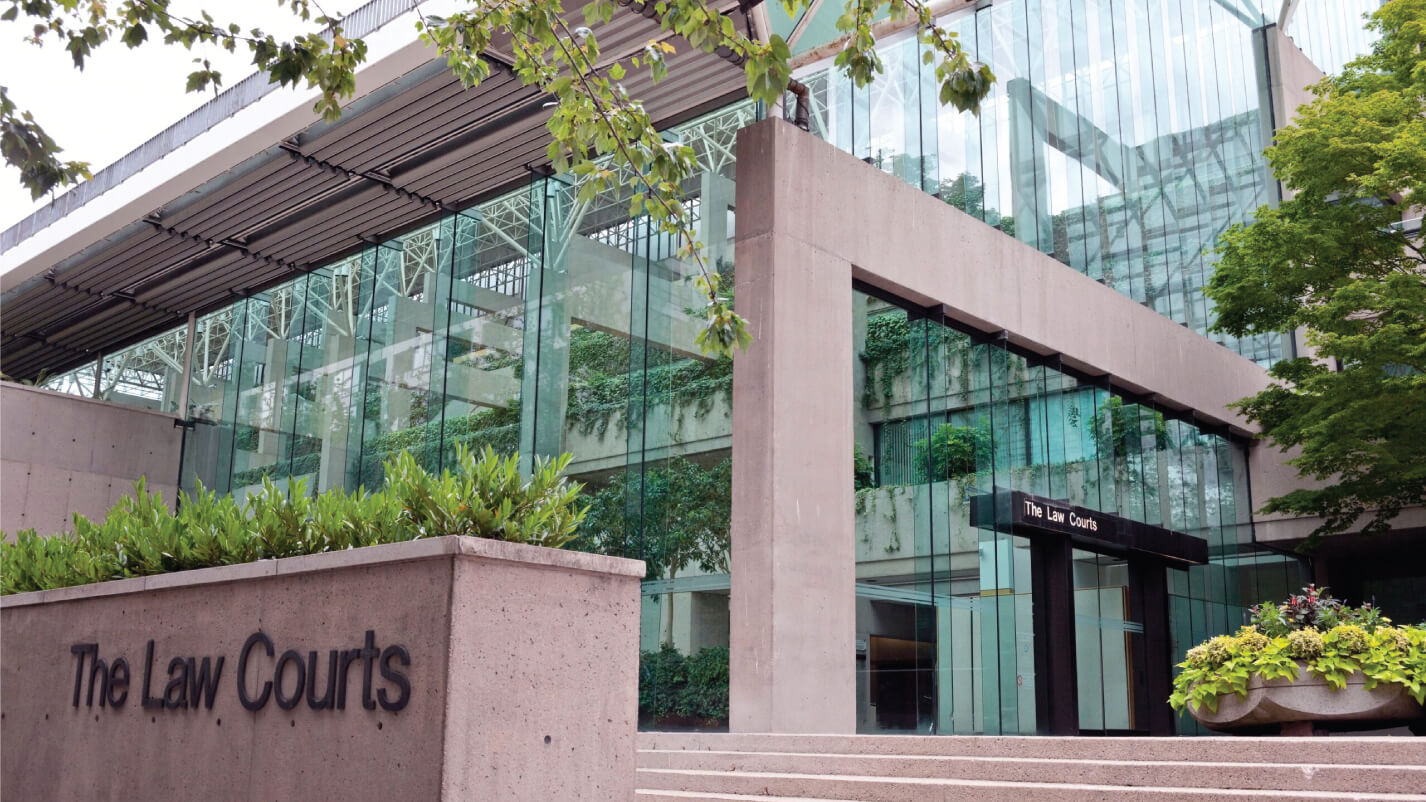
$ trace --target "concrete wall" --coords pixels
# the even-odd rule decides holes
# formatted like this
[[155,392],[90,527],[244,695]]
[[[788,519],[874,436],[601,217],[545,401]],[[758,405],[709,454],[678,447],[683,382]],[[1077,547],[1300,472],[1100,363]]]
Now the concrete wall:
[[[5,687],[0,725],[0,775],[7,798],[59,800],[122,799],[341,799],[622,800],[632,798],[637,696],[638,561],[467,538],[449,537],[11,596],[0,601],[0,675]],[[71,646],[95,643],[109,673],[111,699],[120,701],[115,660],[125,658],[130,671],[121,706],[102,703],[104,677],[96,676],[94,704],[89,704],[90,660],[86,658],[75,705],[77,658]],[[255,711],[244,707],[237,687],[258,698],[286,649],[316,669],[303,692],[293,662],[284,664],[282,693],[300,698],[290,710],[279,706],[276,695]],[[211,696],[168,688],[174,658],[223,659]],[[342,709],[312,707],[329,697],[330,650],[363,650],[368,630],[379,656],[370,670],[359,652],[345,672]],[[151,696],[194,699],[193,704],[151,708],[144,704],[148,642],[153,643]],[[273,657],[258,643],[242,675],[238,661],[250,636],[260,631],[272,639]],[[402,707],[400,683],[381,669],[401,673],[410,687]],[[409,665],[390,647],[404,647]]]
[[[916,188],[778,120],[745,128],[739,139],[739,243],[773,234],[810,253],[809,259],[839,259],[851,263],[853,276],[919,305],[942,307],[949,317],[987,332],[1007,331],[1011,342],[1042,354],[1060,354],[1065,365],[1095,374],[1109,374],[1117,388],[1154,395],[1168,407],[1197,410],[1204,419],[1249,435],[1254,429],[1226,405],[1266,386],[1267,373],[1254,363]],[[848,203],[855,202],[857,214],[845,214]],[[740,271],[747,256],[739,250]],[[841,347],[851,359],[849,343]]]
[[851,732],[855,726],[855,542],[851,476],[854,374],[852,280],[860,280],[986,332],[1005,331],[1011,342],[1040,354],[1059,354],[1065,365],[1096,375],[1108,374],[1115,387],[1152,395],[1165,406],[1196,410],[1200,417],[1250,435],[1253,428],[1227,405],[1266,386],[1268,374],[1255,364],[919,190],[778,119],[743,128],[738,139],[737,309],[748,322],[755,341],[735,362],[733,478],[730,726],[734,731]]
[[1298,107],[1314,100],[1310,87],[1322,79],[1325,75],[1290,38],[1277,25],[1267,30],[1269,80],[1274,124],[1279,129],[1288,125],[1295,119]]
[[78,397],[9,382],[0,382],[0,529],[9,535],[31,527],[45,535],[71,529],[74,512],[99,520],[122,495],[131,494],[136,480],[146,476],[149,490],[160,492],[171,505],[176,500],[183,432],[171,415]]

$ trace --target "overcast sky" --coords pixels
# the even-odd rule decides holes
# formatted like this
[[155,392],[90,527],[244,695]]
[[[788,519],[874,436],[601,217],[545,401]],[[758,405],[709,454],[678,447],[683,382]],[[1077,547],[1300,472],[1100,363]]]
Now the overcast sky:
[[[64,151],[63,158],[88,161],[96,173],[212,98],[214,93],[185,93],[186,76],[194,67],[192,60],[198,53],[152,41],[132,51],[119,42],[106,43],[88,62],[84,72],[75,69],[67,53],[52,41],[40,49],[23,41],[33,23],[0,22],[0,81],[20,110],[29,110]],[[301,31],[304,24],[277,6],[275,0],[246,0],[202,3],[191,0],[174,0],[173,8],[182,14],[205,6],[221,22],[237,22],[245,28],[260,27],[281,37]],[[0,231],[8,228],[50,200],[32,201],[20,183],[18,171],[5,165],[0,171]],[[233,55],[218,48],[202,51],[222,74],[224,87],[232,86],[252,72],[249,54],[242,47]],[[333,14],[348,13],[362,4],[360,0],[322,3]]]

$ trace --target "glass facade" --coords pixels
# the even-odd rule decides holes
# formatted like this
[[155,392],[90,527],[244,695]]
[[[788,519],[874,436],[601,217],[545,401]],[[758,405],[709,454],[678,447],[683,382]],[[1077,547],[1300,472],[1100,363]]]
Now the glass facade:
[[1286,32],[1316,66],[1327,74],[1339,73],[1346,63],[1370,50],[1377,36],[1365,27],[1365,17],[1381,7],[1385,0],[1300,0],[1288,22]]
[[[572,548],[645,559],[649,564],[641,623],[641,718],[646,726],[670,722],[726,727],[732,362],[705,357],[693,340],[702,327],[703,300],[694,284],[697,267],[678,258],[668,238],[629,216],[627,192],[612,192],[581,202],[576,185],[554,175],[365,249],[197,318],[193,329],[183,481],[241,498],[260,489],[265,479],[309,492],[380,484],[384,460],[405,448],[432,470],[449,463],[460,445],[534,458],[571,453],[570,476],[583,484],[590,511]],[[683,188],[710,266],[732,285],[736,131],[755,120],[756,106],[745,102],[671,129],[666,135],[693,146],[704,169]],[[189,329],[185,326],[102,359],[97,395],[112,401],[178,413]],[[93,364],[50,379],[49,388],[95,396]]]
[[139,343],[105,355],[98,360],[42,380],[39,386],[69,394],[95,398],[114,403],[178,414],[186,359],[187,327],[166,332]]
[[[856,475],[858,726],[862,732],[1037,733],[1035,614],[1030,541],[972,507],[1015,490],[1170,529],[1208,541],[1210,563],[1185,570],[1164,567],[1171,648],[1176,655],[1208,635],[1237,628],[1251,603],[1282,595],[1299,577],[1296,560],[1260,550],[1253,543],[1244,444],[1170,416],[1105,384],[1090,383],[986,340],[859,293],[854,304],[855,347],[860,370],[854,427],[858,463]],[[1076,550],[1073,598],[1081,728],[1096,731],[1144,731],[1148,699],[1135,675],[1146,645],[1123,557]]]
[[[1206,252],[1229,225],[1249,219],[1256,207],[1277,201],[1277,190],[1261,156],[1274,124],[1262,68],[1265,17],[1247,4],[1195,0],[1004,0],[942,19],[973,59],[989,64],[998,78],[978,117],[937,103],[933,66],[922,62],[923,47],[910,35],[882,46],[885,73],[867,88],[857,89],[828,62],[806,68],[799,77],[812,88],[813,132],[1164,315],[1205,335],[1214,313],[1201,290],[1212,270],[1212,256]],[[1290,338],[1269,334],[1240,340],[1213,334],[1218,341],[1265,365],[1290,355]]]
[[[703,302],[673,244],[628,213],[629,197],[617,190],[586,201],[564,176],[540,176],[502,195],[358,251],[45,382],[51,389],[187,415],[183,481],[242,498],[269,480],[311,492],[380,484],[384,459],[405,448],[432,470],[448,463],[461,444],[531,459],[568,452],[590,508],[575,548],[647,560],[641,621],[641,725],[721,727],[727,719],[732,362],[705,358],[694,343]],[[1200,537],[1210,546],[1207,565],[1163,569],[1172,653],[1239,625],[1249,604],[1282,596],[1300,582],[1298,563],[1254,544],[1244,445],[1098,382],[859,292],[855,300],[857,712],[860,732],[1029,733],[1044,731],[1035,623],[1046,602],[1035,594],[1031,540],[976,512],[985,501],[1016,490]],[[813,133],[1205,336],[1214,312],[1200,291],[1212,269],[1211,245],[1219,233],[1277,197],[1261,153],[1274,126],[1262,72],[1264,32],[1277,6],[1249,0],[1002,0],[946,18],[973,58],[990,64],[998,79],[979,117],[942,108],[914,37],[890,38],[882,49],[886,74],[858,90],[823,62],[800,73],[812,90]],[[1089,732],[1143,732],[1147,699],[1142,675],[1148,636],[1139,602],[1143,577],[1121,555],[1077,548],[1071,556],[1078,721]],[[704,169],[683,188],[713,268],[734,271],[734,135],[757,114],[746,102],[671,129],[668,136],[693,145]],[[1366,44],[1321,52],[1339,6],[1304,0],[1289,30],[1310,55],[1335,64]],[[802,54],[833,36],[832,6],[791,19],[773,3],[772,20]],[[1278,335],[1219,341],[1264,365],[1290,355],[1290,340]]]

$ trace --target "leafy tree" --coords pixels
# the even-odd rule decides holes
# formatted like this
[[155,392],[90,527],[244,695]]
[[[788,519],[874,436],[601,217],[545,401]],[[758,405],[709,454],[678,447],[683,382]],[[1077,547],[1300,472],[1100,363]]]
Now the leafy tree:
[[1117,396],[1109,396],[1090,417],[1090,428],[1095,434],[1098,457],[1122,460],[1145,451],[1145,423],[1150,422],[1154,445],[1146,447],[1155,450],[1164,450],[1170,447],[1167,425],[1162,413],[1133,405],[1126,408],[1123,399]]
[[1324,520],[1312,537],[1346,530],[1365,514],[1364,532],[1383,532],[1403,507],[1426,503],[1426,253],[1420,233],[1405,233],[1401,219],[1419,214],[1426,197],[1426,0],[1392,0],[1375,13],[1369,25],[1381,36],[1372,51],[1312,88],[1316,99],[1300,108],[1296,123],[1280,131],[1267,156],[1275,174],[1294,195],[1275,209],[1260,208],[1253,223],[1231,227],[1219,240],[1220,263],[1206,291],[1217,306],[1216,330],[1237,336],[1305,329],[1307,342],[1315,353],[1279,362],[1270,370],[1277,383],[1238,404],[1278,448],[1299,450],[1289,461],[1302,475],[1327,483],[1318,489],[1300,489],[1267,501],[1263,511],[1319,516]]
[[[725,459],[709,469],[685,458],[674,456],[660,466],[615,475],[608,484],[588,497],[589,507],[572,549],[643,559],[647,564],[647,579],[674,579],[678,573],[693,564],[708,574],[728,571],[731,517],[731,459]],[[671,643],[673,614],[672,593],[663,600],[662,643]]]
[[[417,26],[421,39],[433,47],[467,88],[489,77],[492,65],[483,55],[497,39],[513,61],[513,72],[522,83],[554,96],[548,156],[556,169],[577,177],[582,200],[618,183],[633,189],[630,215],[645,214],[683,245],[683,254],[699,266],[698,285],[708,298],[698,343],[707,353],[727,355],[751,341],[744,320],[733,311],[718,273],[706,264],[682,199],[682,185],[698,170],[693,148],[665,143],[641,101],[627,93],[622,82],[631,71],[643,70],[656,82],[667,75],[666,57],[678,48],[669,40],[652,42],[635,54],[609,60],[592,29],[613,19],[618,0],[588,0],[582,6],[584,25],[569,23],[564,0],[470,0],[469,8],[446,17],[424,16]],[[354,94],[356,71],[366,57],[365,41],[344,36],[341,19],[326,15],[314,0],[279,0],[279,5],[315,28],[287,42],[235,22],[219,21],[206,11],[191,17],[176,13],[169,0],[10,0],[0,19],[32,23],[30,43],[63,46],[80,70],[93,50],[115,40],[132,49],[156,39],[190,49],[206,46],[249,50],[254,68],[282,86],[305,84],[321,91],[314,110],[330,121],[341,116],[341,102]],[[860,87],[883,71],[872,22],[884,11],[893,22],[911,22],[925,48],[924,62],[933,63],[940,103],[975,112],[995,78],[987,66],[970,61],[952,32],[936,24],[926,0],[844,0],[844,11],[835,24],[845,41],[834,63]],[[778,101],[791,83],[791,52],[782,36],[754,40],[704,0],[650,0],[651,10],[662,28],[692,47],[742,63],[750,97],[766,102]],[[19,110],[0,86],[0,149],[7,163],[17,167],[33,197],[89,177],[88,164],[59,159],[60,147],[28,112]],[[202,58],[186,80],[189,92],[222,85],[221,74]],[[811,0],[781,0],[792,17]]]

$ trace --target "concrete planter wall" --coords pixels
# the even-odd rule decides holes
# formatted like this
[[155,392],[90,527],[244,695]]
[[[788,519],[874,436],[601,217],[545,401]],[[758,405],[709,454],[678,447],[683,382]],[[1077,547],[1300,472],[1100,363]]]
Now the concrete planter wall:
[[1369,690],[1365,688],[1366,677],[1359,671],[1348,677],[1346,687],[1339,690],[1331,687],[1322,679],[1311,674],[1305,663],[1298,661],[1298,680],[1279,678],[1267,680],[1255,675],[1249,680],[1247,697],[1230,694],[1219,696],[1217,712],[1206,709],[1190,710],[1198,721],[1211,729],[1227,731],[1281,726],[1284,734],[1311,734],[1314,723],[1355,728],[1375,724],[1383,727],[1419,719],[1423,716],[1423,709],[1400,684],[1383,684]]
[[342,799],[621,800],[633,797],[640,562],[487,540],[449,537],[10,596],[0,601],[2,702],[0,776],[7,798],[61,800],[120,799]]

